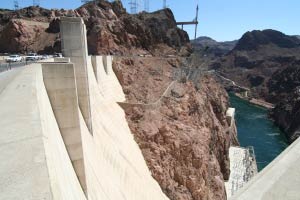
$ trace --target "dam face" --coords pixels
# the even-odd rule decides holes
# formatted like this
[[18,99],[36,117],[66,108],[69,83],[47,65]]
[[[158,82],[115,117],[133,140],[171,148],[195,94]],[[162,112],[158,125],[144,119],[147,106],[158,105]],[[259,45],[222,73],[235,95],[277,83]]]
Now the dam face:
[[22,68],[7,85],[0,95],[0,114],[2,119],[0,123],[1,141],[0,148],[3,153],[0,154],[0,159],[4,161],[0,165],[0,199],[33,199],[82,200],[87,199],[100,200],[154,200],[164,200],[168,199],[162,191],[157,182],[153,179],[139,148],[128,126],[123,109],[116,103],[125,101],[125,96],[119,83],[112,69],[112,56],[87,56],[85,27],[81,18],[62,18],[61,26],[64,52],[70,59],[55,60],[57,62],[38,63]]

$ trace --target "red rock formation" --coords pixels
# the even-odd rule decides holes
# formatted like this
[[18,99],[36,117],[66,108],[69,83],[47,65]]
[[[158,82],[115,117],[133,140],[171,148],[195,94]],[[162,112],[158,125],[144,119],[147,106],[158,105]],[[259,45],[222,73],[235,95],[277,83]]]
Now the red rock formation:
[[[127,119],[130,127],[141,149],[154,178],[158,181],[164,192],[173,200],[226,199],[225,189],[223,181],[228,178],[229,170],[228,151],[230,144],[237,144],[235,127],[229,128],[225,117],[225,113],[228,107],[228,96],[224,89],[210,77],[204,75],[200,82],[200,88],[198,91],[193,82],[189,81],[181,83],[177,82],[169,94],[162,98],[160,105],[150,109],[140,106],[129,106],[126,110]],[[154,102],[162,95],[172,80],[172,72],[176,70],[179,65],[179,60],[173,59],[169,60],[167,59],[147,58],[125,59],[119,58],[114,65],[114,69],[122,85],[127,97],[127,101],[132,103],[141,102],[147,103]]]
[[[0,47],[0,52],[24,52],[26,48],[32,51],[39,51],[49,53],[59,50],[56,45],[59,41],[59,22],[58,18],[61,16],[79,16],[84,18],[87,28],[87,36],[89,51],[90,54],[116,54],[127,55],[148,54],[150,53],[159,55],[163,54],[172,54],[179,52],[183,55],[188,55],[190,52],[189,39],[187,33],[177,28],[174,17],[171,10],[167,9],[151,13],[143,13],[136,15],[128,15],[120,2],[111,3],[101,0],[97,4],[91,3],[86,4],[75,10],[49,10],[37,7],[31,7],[16,11],[7,11],[0,16]],[[37,26],[38,30],[25,28],[31,25],[32,21],[37,22],[44,22],[46,27]],[[17,18],[22,20],[23,29],[20,27],[12,26],[13,20]],[[14,47],[8,48],[10,44],[6,41],[14,41]],[[32,37],[37,34],[45,35],[48,37]],[[31,37],[22,37],[26,35]]]
[[[14,53],[19,52],[34,51],[36,52],[42,49],[46,46],[52,45],[57,35],[45,32],[45,30],[48,26],[48,23],[40,22],[30,21],[19,19],[14,19],[9,22],[3,29],[0,36],[0,52],[12,52]],[[37,42],[42,41],[44,42]]]

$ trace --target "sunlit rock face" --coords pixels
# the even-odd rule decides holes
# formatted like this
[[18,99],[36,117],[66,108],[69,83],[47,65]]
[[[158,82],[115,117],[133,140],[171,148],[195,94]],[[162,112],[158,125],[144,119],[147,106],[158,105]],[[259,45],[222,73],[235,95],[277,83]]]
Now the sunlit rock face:
[[121,3],[116,2],[112,3],[105,1],[99,1],[97,4],[91,3],[86,4],[74,10],[49,10],[38,7],[29,7],[16,11],[1,11],[0,20],[0,52],[11,52],[11,53],[31,51],[43,53],[60,52],[59,17],[64,16],[83,17],[87,28],[88,49],[90,54],[98,55],[103,54],[117,54],[126,55],[150,53],[160,55],[161,53],[168,54],[173,54],[180,51],[182,55],[188,55],[191,49],[189,45],[189,39],[187,33],[177,28],[172,11],[169,9],[160,10],[153,13],[142,13],[135,15],[131,15],[126,12]]
[[[140,58],[119,58],[115,59],[114,70],[122,86],[128,103],[134,103],[139,102],[148,105],[154,102],[161,98],[160,103],[153,107],[136,105],[128,106],[125,110],[127,119],[131,130],[142,151],[153,176],[158,182],[170,199],[182,200],[207,199],[226,199],[225,189],[223,180],[229,178],[229,161],[228,154],[229,146],[238,144],[236,137],[236,131],[235,124],[231,128],[226,119],[226,111],[228,108],[228,97],[225,90],[209,76],[205,76],[199,79],[200,88],[195,87],[194,81],[176,81],[169,93],[164,93],[172,81],[172,72],[174,68],[181,66],[180,60],[176,59]],[[161,99],[163,93],[165,94]]]

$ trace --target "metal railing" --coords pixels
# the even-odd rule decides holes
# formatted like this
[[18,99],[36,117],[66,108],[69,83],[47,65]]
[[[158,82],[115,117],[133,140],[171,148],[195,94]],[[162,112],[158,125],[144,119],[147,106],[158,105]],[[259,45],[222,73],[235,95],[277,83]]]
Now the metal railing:
[[0,73],[3,72],[10,70],[14,68],[21,67],[28,65],[35,62],[36,61],[25,61],[21,62],[17,62],[1,63],[0,66]]

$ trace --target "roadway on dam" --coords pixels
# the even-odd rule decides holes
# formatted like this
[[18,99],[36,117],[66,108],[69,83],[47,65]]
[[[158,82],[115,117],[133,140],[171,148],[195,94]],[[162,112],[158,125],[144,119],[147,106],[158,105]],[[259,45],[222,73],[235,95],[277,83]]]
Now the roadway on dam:
[[24,67],[19,67],[21,68],[14,68],[8,71],[7,71],[0,73],[0,96],[1,94],[5,89],[10,82],[16,77],[23,68]]

